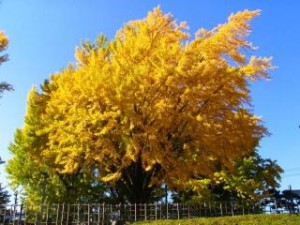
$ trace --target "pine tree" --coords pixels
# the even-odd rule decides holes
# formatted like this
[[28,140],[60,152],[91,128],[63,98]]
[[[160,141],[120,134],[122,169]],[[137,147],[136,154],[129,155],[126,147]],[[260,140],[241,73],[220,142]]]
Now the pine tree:
[[1,184],[0,185],[0,205],[1,209],[3,207],[10,202],[10,196],[8,192],[9,191],[7,191],[3,188]]

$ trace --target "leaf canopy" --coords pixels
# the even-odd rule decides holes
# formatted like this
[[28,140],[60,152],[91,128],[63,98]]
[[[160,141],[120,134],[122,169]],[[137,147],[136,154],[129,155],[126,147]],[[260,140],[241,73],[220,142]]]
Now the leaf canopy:
[[[121,186],[126,189],[129,201],[134,202],[147,201],[147,196],[135,196],[142,190],[149,194],[156,187],[160,187],[164,182],[172,189],[184,189],[188,187],[199,190],[206,184],[199,180],[204,177],[208,179],[213,178],[215,172],[221,169],[232,170],[236,161],[251,154],[261,138],[268,134],[260,119],[252,113],[249,82],[268,77],[268,70],[272,67],[270,63],[271,59],[245,55],[243,49],[255,49],[246,39],[250,31],[249,21],[260,13],[257,11],[245,11],[232,14],[226,23],[211,30],[200,29],[192,40],[185,23],[177,24],[170,14],[163,14],[159,8],[155,8],[144,19],[129,22],[116,34],[115,39],[109,42],[102,34],[93,46],[87,41],[81,49],[76,47],[77,65],[70,65],[59,73],[53,75],[44,85],[41,92],[33,91],[41,100],[34,107],[28,103],[28,111],[37,109],[39,113],[33,119],[39,121],[32,129],[33,134],[27,135],[39,138],[38,146],[31,145],[27,152],[33,157],[39,158],[59,174],[71,174],[96,165],[99,170],[99,179],[115,187]],[[30,128],[30,117],[25,122],[23,133]]]

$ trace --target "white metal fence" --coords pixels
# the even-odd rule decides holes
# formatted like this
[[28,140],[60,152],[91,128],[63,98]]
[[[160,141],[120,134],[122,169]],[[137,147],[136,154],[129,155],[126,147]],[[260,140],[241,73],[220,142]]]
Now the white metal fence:
[[[237,215],[263,213],[270,213],[275,212],[271,206],[267,207],[261,203],[245,201],[246,202],[236,202],[231,201],[227,202],[209,202],[193,204],[180,204],[176,203],[172,204],[119,204],[115,205],[111,204],[60,204],[44,205],[37,210],[21,205],[13,205],[4,207],[0,209],[0,224],[15,225],[23,225],[27,224],[38,225],[105,225],[110,224],[114,221],[119,221],[119,224],[123,224],[127,222],[144,221],[164,219],[177,219],[220,216]],[[296,210],[299,211],[298,204]]]

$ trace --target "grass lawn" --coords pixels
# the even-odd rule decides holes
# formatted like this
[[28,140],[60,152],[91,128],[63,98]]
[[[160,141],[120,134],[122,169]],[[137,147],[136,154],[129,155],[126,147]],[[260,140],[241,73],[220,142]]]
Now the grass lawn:
[[193,219],[173,220],[160,220],[156,221],[140,222],[134,223],[134,225],[300,225],[300,215],[280,214],[273,215],[251,215],[237,216],[233,216],[213,218],[199,218]]

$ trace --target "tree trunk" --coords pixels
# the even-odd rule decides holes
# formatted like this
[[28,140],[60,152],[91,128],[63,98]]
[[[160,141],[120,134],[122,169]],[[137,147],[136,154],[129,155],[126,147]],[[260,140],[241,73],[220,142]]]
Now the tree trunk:
[[144,203],[149,203],[158,200],[159,196],[154,192],[159,188],[154,186],[150,186],[151,179],[155,174],[155,172],[159,166],[157,164],[157,167],[150,171],[145,171],[142,166],[142,160],[140,155],[136,162],[132,162],[132,164],[123,171],[122,178],[116,184],[116,188],[119,193],[129,202],[134,204],[135,203],[139,204]]

